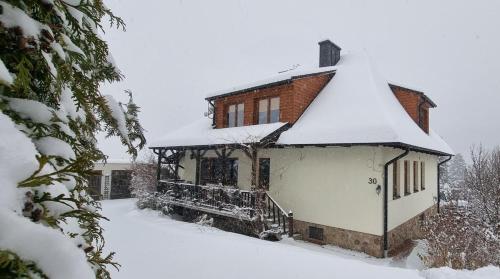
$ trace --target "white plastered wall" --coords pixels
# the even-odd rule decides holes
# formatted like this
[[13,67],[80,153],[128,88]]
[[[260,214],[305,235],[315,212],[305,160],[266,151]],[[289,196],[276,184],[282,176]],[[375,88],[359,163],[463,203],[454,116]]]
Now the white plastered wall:
[[[352,147],[328,147],[276,148],[259,151],[258,158],[271,158],[269,194],[284,208],[293,212],[295,219],[324,225],[378,235],[383,235],[383,192],[377,193],[378,184],[383,190],[383,168],[385,163],[403,152],[401,149],[375,146],[354,146]],[[413,171],[412,160],[425,161],[426,173],[426,190],[404,196],[403,182],[403,171],[400,171],[402,197],[397,200],[392,200],[392,166],[389,166],[388,179],[388,211],[389,230],[401,224],[435,204],[437,156],[420,153],[410,152],[406,159],[411,161],[410,166],[411,174]],[[251,185],[251,161],[242,151],[234,151],[230,157],[239,159],[238,186],[242,189],[249,190]],[[185,168],[180,170],[181,179],[194,182],[196,159],[190,159],[188,151],[180,163]],[[204,157],[217,157],[213,151],[208,151]],[[410,176],[410,184],[414,181]]]
[[[293,211],[295,219],[340,228],[378,235],[382,235],[382,193],[377,194],[376,189],[378,185],[383,185],[382,149],[378,147],[360,146],[356,147],[316,147],[273,149],[267,151],[271,156],[271,164],[270,193],[282,207]],[[374,184],[370,184],[370,178]]]

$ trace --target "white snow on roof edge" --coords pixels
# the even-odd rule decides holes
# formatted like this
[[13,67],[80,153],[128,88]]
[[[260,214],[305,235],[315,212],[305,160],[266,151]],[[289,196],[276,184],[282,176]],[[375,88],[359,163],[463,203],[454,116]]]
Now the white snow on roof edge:
[[292,79],[295,77],[312,74],[318,74],[333,71],[338,67],[334,66],[330,67],[319,67],[304,69],[299,68],[287,71],[265,79],[263,79],[253,82],[242,84],[208,93],[205,97],[208,98],[212,98],[214,97],[248,89],[268,84],[270,84]]
[[282,127],[287,124],[282,122],[238,127],[214,129],[211,125],[212,120],[208,118],[203,118],[179,129],[175,130],[156,140],[152,141],[149,148],[158,147],[169,147],[192,146],[220,145],[229,144],[247,144],[261,141],[263,139]]

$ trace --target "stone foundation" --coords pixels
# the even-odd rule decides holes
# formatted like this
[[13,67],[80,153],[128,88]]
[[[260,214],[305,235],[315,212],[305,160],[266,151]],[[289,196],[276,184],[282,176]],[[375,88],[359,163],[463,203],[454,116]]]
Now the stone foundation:
[[[327,244],[331,244],[343,248],[363,252],[369,255],[380,258],[384,256],[383,245],[383,236],[374,235],[370,234],[333,227],[307,222],[294,219],[294,229],[295,233],[300,234],[303,240],[322,245]],[[388,242],[389,256],[393,250],[397,249],[408,240],[418,239],[422,237],[422,231],[421,229],[422,221],[437,213],[437,206],[435,205],[388,232]],[[323,229],[323,240],[309,238],[309,226]]]
[[[383,257],[383,237],[375,235],[354,231],[321,225],[298,220],[294,220],[294,232],[300,234],[301,234],[303,240],[319,244],[330,244],[344,248],[362,252],[377,257]],[[309,228],[310,226],[323,229],[323,240],[318,240],[309,238]]]
[[404,244],[405,241],[409,239],[413,240],[422,238],[422,222],[426,219],[436,214],[437,214],[437,205],[434,205],[423,212],[410,219],[404,223],[400,225],[388,232],[388,245],[389,255],[393,251],[399,247]]

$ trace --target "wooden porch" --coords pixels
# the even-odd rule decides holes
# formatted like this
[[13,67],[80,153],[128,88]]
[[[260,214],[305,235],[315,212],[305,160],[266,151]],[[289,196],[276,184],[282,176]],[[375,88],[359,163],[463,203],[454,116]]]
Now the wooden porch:
[[232,186],[220,186],[198,185],[190,183],[186,183],[180,180],[158,180],[158,191],[164,194],[167,199],[169,204],[211,214],[248,221],[263,221],[269,229],[274,229],[279,230],[283,234],[287,234],[293,237],[293,212],[287,212],[277,204],[275,200],[264,191],[251,191],[241,190]]

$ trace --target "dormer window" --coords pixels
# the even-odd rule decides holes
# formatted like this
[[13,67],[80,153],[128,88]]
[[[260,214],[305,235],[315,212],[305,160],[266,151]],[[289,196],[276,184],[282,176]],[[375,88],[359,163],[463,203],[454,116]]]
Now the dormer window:
[[242,103],[238,103],[240,104],[236,104],[230,105],[228,106],[227,115],[227,127],[236,127],[243,126],[244,124],[244,104]]
[[258,124],[263,124],[270,123],[279,122],[280,114],[280,98],[278,97],[274,97],[272,98],[260,99],[258,102]]

